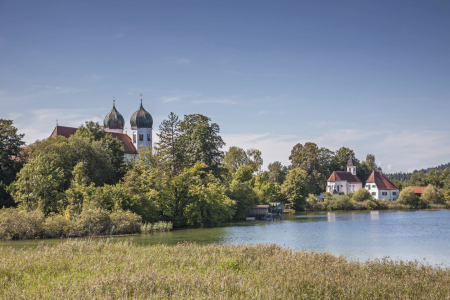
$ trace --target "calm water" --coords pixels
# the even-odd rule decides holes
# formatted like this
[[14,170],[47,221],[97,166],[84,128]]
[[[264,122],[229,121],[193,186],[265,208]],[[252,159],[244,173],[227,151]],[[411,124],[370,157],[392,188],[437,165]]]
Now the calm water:
[[[121,237],[116,237],[115,240],[133,239],[133,242],[140,244],[155,244],[159,243],[172,244],[185,241],[201,243],[217,243],[244,244],[273,243],[299,250],[310,250],[322,252],[327,252],[346,257],[351,260],[365,260],[385,257],[398,258],[405,260],[421,260],[433,264],[442,264],[450,267],[450,210],[440,210],[438,211],[380,211],[378,215],[367,212],[337,212],[331,216],[324,212],[304,213],[288,216],[279,221],[250,221],[217,228],[202,228],[175,230],[167,233]],[[0,246],[11,246],[17,248],[36,246],[39,240],[24,241],[0,242]],[[48,244],[55,244],[64,240],[44,240]]]

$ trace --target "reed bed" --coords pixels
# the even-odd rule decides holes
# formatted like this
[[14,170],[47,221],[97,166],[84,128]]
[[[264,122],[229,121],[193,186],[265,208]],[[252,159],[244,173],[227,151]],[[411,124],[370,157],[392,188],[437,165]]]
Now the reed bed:
[[140,228],[140,232],[145,234],[157,232],[162,232],[169,231],[173,229],[173,223],[171,222],[159,221],[161,222],[151,223],[146,223],[141,225]]
[[0,248],[0,299],[123,299],[127,298],[142,299],[450,299],[450,270],[422,265],[418,262],[393,261],[386,259],[364,262],[347,262],[345,258],[313,252],[299,252],[273,245],[201,245],[186,243],[170,246],[164,245],[140,246],[127,242],[115,242],[111,240],[69,240],[54,246],[41,245],[33,249]]

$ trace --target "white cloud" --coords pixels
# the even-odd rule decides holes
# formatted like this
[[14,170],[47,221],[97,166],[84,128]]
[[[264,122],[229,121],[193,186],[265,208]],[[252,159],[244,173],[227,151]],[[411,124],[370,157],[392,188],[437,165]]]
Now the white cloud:
[[20,133],[25,133],[24,141],[28,144],[32,143],[37,140],[47,138],[52,132],[56,124],[57,119],[60,126],[78,127],[88,121],[101,122],[103,119],[101,115],[105,111],[102,109],[38,109],[40,110],[27,111],[20,114],[14,121],[14,123]]

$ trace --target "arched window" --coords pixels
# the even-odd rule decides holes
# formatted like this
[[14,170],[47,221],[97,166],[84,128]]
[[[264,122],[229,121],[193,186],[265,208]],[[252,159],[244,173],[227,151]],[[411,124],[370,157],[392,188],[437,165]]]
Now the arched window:
[[133,141],[135,144],[136,140],[136,133],[133,133]]
[[143,134],[139,134],[139,141],[143,141]]
[[151,134],[147,133],[147,141],[151,141]]

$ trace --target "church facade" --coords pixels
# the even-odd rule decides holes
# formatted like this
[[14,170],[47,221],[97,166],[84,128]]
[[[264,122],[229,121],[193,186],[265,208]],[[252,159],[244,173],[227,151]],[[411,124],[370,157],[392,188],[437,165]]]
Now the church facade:
[[333,195],[338,195],[339,192],[343,192],[344,194],[353,193],[362,188],[362,183],[356,174],[356,167],[353,162],[353,158],[349,158],[347,166],[347,171],[334,171],[328,179],[327,184],[326,192],[327,192]]
[[[132,132],[132,138],[129,137],[128,134],[124,133],[125,121],[122,115],[117,110],[115,106],[115,100],[113,100],[113,109],[105,116],[102,128],[103,130],[117,139],[123,144],[126,157],[134,157],[141,148],[152,147],[153,138],[152,137],[152,132],[153,120],[151,114],[144,109],[142,103],[142,98],[139,109],[131,116],[130,121]],[[72,127],[60,126],[57,124],[50,137],[63,136],[67,138],[72,135],[77,131],[77,128]]]

